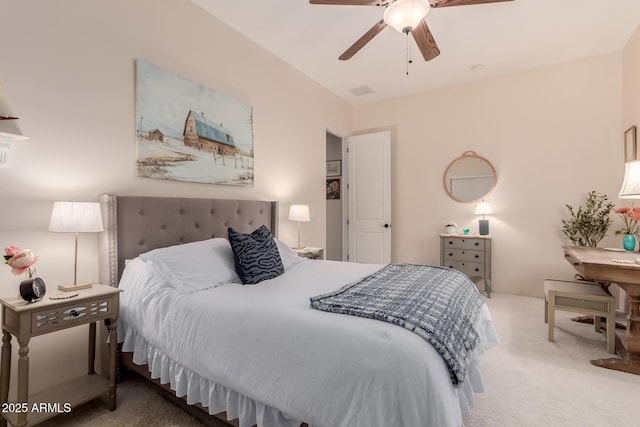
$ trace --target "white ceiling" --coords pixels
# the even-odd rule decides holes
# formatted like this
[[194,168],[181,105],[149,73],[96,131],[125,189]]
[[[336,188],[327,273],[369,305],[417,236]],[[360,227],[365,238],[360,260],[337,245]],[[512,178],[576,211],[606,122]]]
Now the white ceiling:
[[[339,61],[338,57],[382,17],[383,7],[310,5],[307,0],[192,0],[198,5],[300,71],[354,105],[366,103],[422,91],[613,52],[620,51],[640,24],[640,0],[516,0],[508,2],[431,9],[425,19],[442,53],[434,59],[425,63],[412,38],[410,46],[414,63],[407,66],[407,43],[405,35],[388,26],[348,61]],[[355,97],[351,90],[367,86],[375,92]]]

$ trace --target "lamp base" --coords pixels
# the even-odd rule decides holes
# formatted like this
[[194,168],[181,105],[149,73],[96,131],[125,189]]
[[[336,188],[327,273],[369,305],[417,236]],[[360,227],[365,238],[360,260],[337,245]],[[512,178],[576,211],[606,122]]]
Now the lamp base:
[[489,220],[485,219],[480,219],[479,222],[479,234],[482,235],[488,235],[489,233]]
[[92,288],[92,284],[90,283],[86,283],[84,284],[80,284],[72,285],[74,284],[68,285],[58,285],[58,290],[65,292],[70,292],[79,290],[84,289]]

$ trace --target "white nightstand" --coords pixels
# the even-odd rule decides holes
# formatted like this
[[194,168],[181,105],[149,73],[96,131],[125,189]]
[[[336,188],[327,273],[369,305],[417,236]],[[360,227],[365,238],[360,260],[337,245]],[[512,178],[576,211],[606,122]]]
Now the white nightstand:
[[[35,424],[97,397],[108,391],[109,395],[109,410],[114,410],[116,406],[116,384],[117,320],[119,312],[119,295],[120,289],[95,283],[92,288],[80,290],[78,296],[69,299],[55,300],[49,299],[55,292],[34,303],[29,303],[18,297],[8,298],[0,298],[0,303],[3,307],[2,324],[3,337],[1,367],[0,399],[3,409],[0,419],[0,426],[6,426],[7,421],[15,426],[25,426]],[[28,391],[29,381],[29,341],[33,337],[89,323],[88,374],[30,396]],[[107,320],[109,332],[109,380],[95,373],[94,369],[96,345],[96,321]],[[17,402],[5,405],[8,401],[11,367],[11,343],[12,335],[16,337],[19,344]],[[33,411],[34,404],[48,403],[57,410]]]
[[292,248],[301,257],[309,259],[324,259],[324,248],[306,247],[301,248]]

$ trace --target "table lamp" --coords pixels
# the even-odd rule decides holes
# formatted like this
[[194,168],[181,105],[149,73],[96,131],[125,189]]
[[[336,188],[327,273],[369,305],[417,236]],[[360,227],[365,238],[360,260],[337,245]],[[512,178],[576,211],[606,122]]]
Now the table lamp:
[[298,241],[296,249],[301,249],[300,238],[300,228],[301,222],[306,222],[310,221],[310,214],[308,205],[291,205],[290,208],[288,219],[294,221],[298,221]]
[[489,215],[493,213],[490,205],[486,202],[482,201],[483,202],[478,203],[475,210],[475,215],[482,215],[482,219],[479,220],[479,235],[489,235],[489,224],[488,219],[485,219],[485,215]]
[[95,202],[54,202],[48,230],[54,232],[62,232],[75,233],[74,275],[73,281],[73,285],[59,285],[58,289],[65,292],[78,290],[92,287],[91,283],[77,284],[78,233],[85,232],[100,232],[104,230],[103,225],[101,211],[99,203]]
[[640,199],[640,161],[631,161],[626,163],[625,164],[625,173],[623,183],[619,193],[619,198],[632,199]]

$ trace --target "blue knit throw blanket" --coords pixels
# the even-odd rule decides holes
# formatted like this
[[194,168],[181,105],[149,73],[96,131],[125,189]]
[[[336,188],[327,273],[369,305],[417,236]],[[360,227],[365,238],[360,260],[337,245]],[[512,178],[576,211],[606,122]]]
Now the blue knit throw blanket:
[[425,265],[405,264],[390,264],[354,283],[345,286],[337,291],[310,298],[312,307],[320,310],[375,319],[398,325],[410,330],[428,341],[442,356],[448,368],[453,384],[458,384],[464,381],[474,350],[481,340],[475,328],[484,300],[474,285],[463,273],[449,268]]

